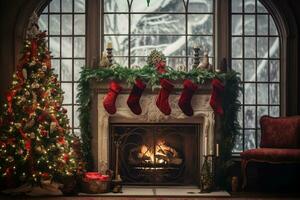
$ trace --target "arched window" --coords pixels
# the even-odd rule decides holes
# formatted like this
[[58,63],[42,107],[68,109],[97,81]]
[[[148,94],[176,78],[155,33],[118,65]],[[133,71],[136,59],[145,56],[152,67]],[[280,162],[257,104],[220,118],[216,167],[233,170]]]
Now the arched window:
[[[263,115],[279,116],[282,107],[281,100],[282,87],[281,82],[281,74],[282,68],[280,35],[274,19],[260,0],[151,0],[149,8],[145,0],[52,0],[42,11],[40,17],[40,28],[49,31],[49,46],[53,54],[53,65],[60,78],[65,95],[64,104],[67,108],[74,132],[78,132],[78,124],[76,98],[76,86],[79,76],[80,67],[99,60],[100,52],[104,50],[108,42],[112,42],[115,61],[126,66],[145,65],[147,56],[151,50],[158,49],[164,52],[167,57],[168,65],[173,67],[184,66],[185,70],[190,70],[192,61],[194,46],[200,46],[202,56],[204,51],[208,51],[211,63],[217,66],[221,59],[220,52],[225,52],[229,63],[233,69],[241,73],[243,92],[240,97],[242,107],[239,117],[241,128],[234,152],[239,152],[259,146],[260,133],[259,118]],[[228,44],[220,39],[229,40]]]
[[64,97],[63,106],[67,109],[71,127],[73,132],[77,135],[80,135],[79,131],[78,108],[78,104],[76,103],[77,87],[78,81],[80,77],[80,71],[86,62],[86,24],[86,15],[85,0],[52,0],[43,10],[39,19],[39,26],[41,30],[47,30],[48,34],[48,45],[53,57],[52,61],[52,65],[55,71],[59,76],[62,88],[64,92]]
[[237,141],[235,149],[237,152],[258,147],[260,142],[260,127],[259,120],[262,115],[280,116],[280,50],[279,35],[273,18],[262,4],[257,0],[232,0],[231,11],[231,35],[232,47],[231,45],[232,68],[241,73],[243,92],[240,96],[240,100],[242,103],[242,108],[239,114],[239,121],[242,128],[241,133]]

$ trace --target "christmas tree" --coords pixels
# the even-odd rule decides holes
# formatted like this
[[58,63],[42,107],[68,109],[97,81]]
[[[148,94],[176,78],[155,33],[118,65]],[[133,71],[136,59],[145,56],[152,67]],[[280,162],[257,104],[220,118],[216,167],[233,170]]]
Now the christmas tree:
[[13,80],[9,90],[6,95],[6,101],[2,107],[0,119],[0,180],[10,186],[17,186],[23,183],[39,184],[42,180],[54,180],[61,177],[74,175],[82,169],[82,163],[80,157],[80,140],[74,135],[70,133],[69,121],[67,117],[67,111],[62,107],[63,95],[61,88],[56,75],[51,67],[51,58],[50,53],[46,45],[46,32],[39,31],[37,23],[33,23],[27,36],[20,60],[16,71],[13,76]]

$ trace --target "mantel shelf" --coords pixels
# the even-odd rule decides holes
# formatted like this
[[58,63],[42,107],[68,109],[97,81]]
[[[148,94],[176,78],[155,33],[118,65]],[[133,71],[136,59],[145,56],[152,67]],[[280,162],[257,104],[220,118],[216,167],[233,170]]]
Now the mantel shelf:
[[[95,80],[91,81],[91,88],[95,94],[103,94],[107,93],[108,89],[108,81],[93,81]],[[210,94],[212,90],[211,84],[209,82],[202,84],[198,85],[198,90],[194,93],[197,94]],[[179,80],[171,82],[174,84],[174,88],[171,94],[179,94],[182,92],[183,86],[183,80]],[[120,81],[119,83],[122,87],[123,88],[120,94],[128,94],[131,92],[132,86],[128,85],[125,81]],[[149,94],[156,94],[158,93],[160,88],[155,88],[153,89],[149,87],[146,87],[144,91],[144,93]]]

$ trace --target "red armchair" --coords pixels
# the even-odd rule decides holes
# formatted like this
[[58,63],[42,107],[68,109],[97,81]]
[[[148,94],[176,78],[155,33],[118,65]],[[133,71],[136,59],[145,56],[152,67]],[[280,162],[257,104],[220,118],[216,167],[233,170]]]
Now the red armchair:
[[245,188],[247,184],[247,166],[249,162],[262,162],[278,164],[285,163],[300,163],[300,116],[286,117],[282,117],[276,118],[268,116],[264,116],[260,118],[261,132],[261,141],[260,148],[248,150],[241,153],[241,160],[242,158],[241,166],[243,179],[243,183],[242,187]]

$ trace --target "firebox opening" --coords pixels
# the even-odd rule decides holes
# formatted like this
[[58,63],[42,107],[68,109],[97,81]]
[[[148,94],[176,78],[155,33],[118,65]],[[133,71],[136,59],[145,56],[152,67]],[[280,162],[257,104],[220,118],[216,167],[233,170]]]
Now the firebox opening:
[[197,185],[200,170],[199,169],[199,137],[200,125],[192,124],[118,124],[112,123],[110,126],[110,168],[115,170],[116,158],[116,142],[119,141],[118,169],[124,184],[131,185]]

